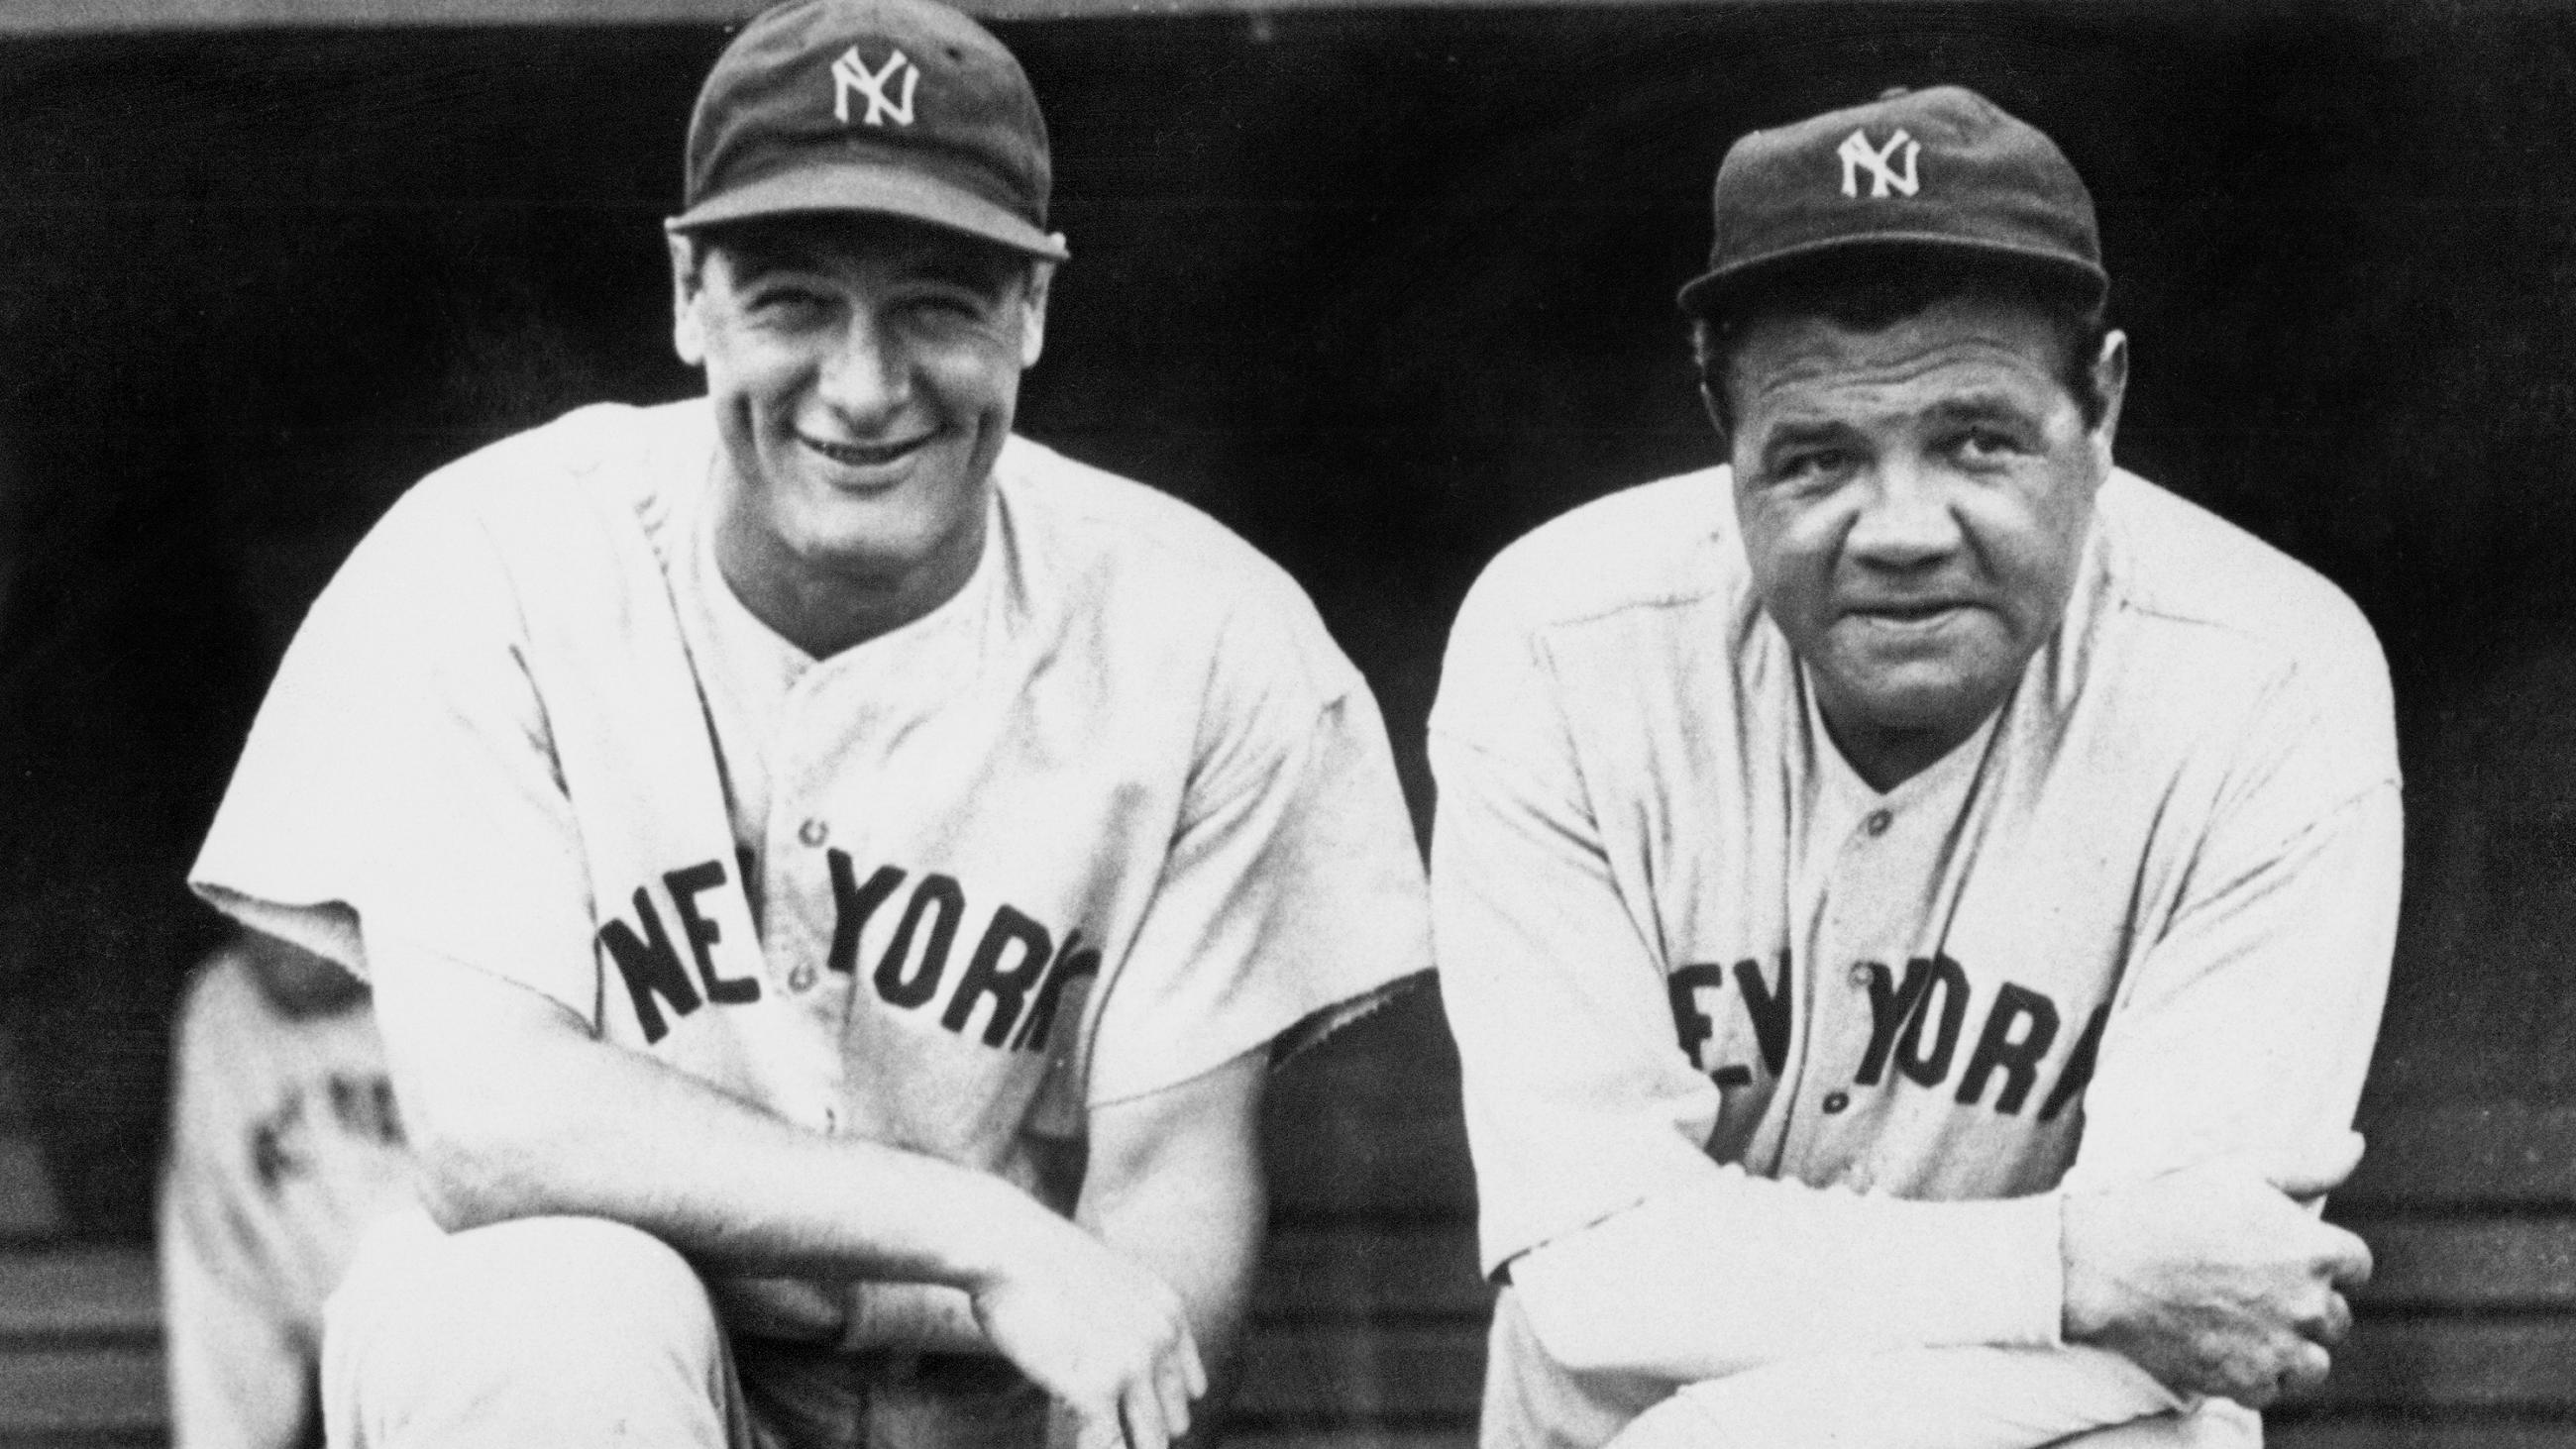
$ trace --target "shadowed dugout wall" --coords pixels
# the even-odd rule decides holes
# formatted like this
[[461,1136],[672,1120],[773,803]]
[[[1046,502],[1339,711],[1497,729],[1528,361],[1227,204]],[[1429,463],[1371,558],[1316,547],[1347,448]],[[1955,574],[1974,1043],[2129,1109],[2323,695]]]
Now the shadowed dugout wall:
[[[2576,1208],[2576,773],[2557,746],[2576,705],[2565,558],[2575,546],[2576,169],[2562,155],[2576,110],[2576,19],[2541,8],[2108,4],[1368,10],[1003,23],[1049,109],[1073,262],[1058,282],[1048,354],[1023,396],[1026,432],[1187,497],[1238,528],[1302,578],[1384,702],[1418,815],[1431,806],[1419,741],[1448,616],[1478,565],[1528,526],[1615,486],[1712,461],[1670,299],[1706,244],[1705,185],[1729,136],[1904,84],[1964,81],[2055,134],[2094,186],[2135,368],[2123,460],[2262,534],[2337,579],[2379,625],[2398,680],[2413,816],[2406,934],[2366,1125],[2380,1148],[2343,1205],[2436,1256],[2475,1240],[2459,1271],[2398,1272],[2344,1405],[2411,1404],[2445,1382],[2453,1418],[2516,1435],[2567,1422],[2576,1400],[2558,1309],[2576,1285],[2558,1227]],[[589,399],[681,396],[657,220],[674,207],[685,108],[722,32],[687,26],[105,36],[0,43],[0,780],[0,1025],[73,1226],[110,1238],[140,1232],[160,1111],[166,1018],[179,974],[214,931],[177,885],[285,632],[356,535],[410,479],[482,441]],[[1422,998],[1357,1031],[1280,1083],[1278,1210],[1317,1290],[1278,1310],[1324,1344],[1415,1343],[1421,1357],[1317,1360],[1298,1371],[1381,1376],[1380,1423],[1455,1428],[1471,1197],[1437,1007]],[[1439,1280],[1409,1299],[1369,1287],[1428,1261]]]

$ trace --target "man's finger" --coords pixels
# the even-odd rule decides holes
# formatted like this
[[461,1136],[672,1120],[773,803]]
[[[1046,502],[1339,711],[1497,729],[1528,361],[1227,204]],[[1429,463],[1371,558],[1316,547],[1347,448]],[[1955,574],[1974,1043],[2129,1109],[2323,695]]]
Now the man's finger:
[[2275,1156],[2264,1164],[2264,1176],[2275,1188],[2295,1199],[2305,1200],[2318,1197],[2342,1185],[2356,1167],[2362,1155],[2364,1143],[2360,1133],[2348,1131],[2336,1138],[2316,1141]]
[[1127,1449],[1126,1434],[1118,1404],[1111,1401],[1106,1403],[1067,1404],[1077,1420],[1076,1449]]
[[2338,1344],[2348,1335],[2352,1321],[2351,1309],[2343,1294],[2329,1290],[2324,1310],[2308,1335],[2317,1342],[2330,1347]]
[[2242,1377],[2223,1387],[2212,1391],[2247,1408],[2259,1411],[2266,1409],[2282,1393],[2286,1380],[2286,1373],[2280,1373],[2268,1378],[2257,1378],[2249,1365]]
[[2358,1236],[2342,1228],[2321,1224],[2325,1232],[2331,1235],[2319,1255],[2319,1265],[2332,1285],[2341,1289],[2356,1289],[2370,1282],[2374,1267],[2373,1255],[2367,1243]]
[[1181,1358],[1189,1397],[1194,1401],[1206,1395],[1209,1389],[1209,1380],[1193,1335],[1184,1330],[1181,1346]]
[[1130,1382],[1120,1398],[1127,1449],[1169,1449],[1171,1436],[1165,1423],[1157,1389],[1148,1381]]
[[2303,1341],[2299,1344],[2281,1378],[2283,1392],[2298,1392],[2314,1388],[2326,1381],[2331,1369],[2331,1357],[2326,1348],[2314,1342]]
[[1158,1359],[1153,1377],[1164,1422],[1173,1438],[1187,1436],[1191,1427],[1190,1394],[1185,1384],[1185,1368],[1169,1354]]

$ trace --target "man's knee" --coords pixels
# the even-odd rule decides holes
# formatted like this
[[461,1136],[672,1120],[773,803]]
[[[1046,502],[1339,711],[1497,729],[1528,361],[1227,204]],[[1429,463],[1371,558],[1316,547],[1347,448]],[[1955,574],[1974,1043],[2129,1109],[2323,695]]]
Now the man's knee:
[[[686,1261],[667,1244],[637,1229],[600,1219],[572,1217],[527,1218],[455,1234],[442,1234],[417,1216],[394,1230],[369,1238],[351,1275],[346,1313],[386,1324],[497,1345],[509,1340],[513,1353],[564,1351],[587,1355],[603,1346],[669,1338],[714,1340],[715,1322],[704,1286]],[[334,1302],[335,1324],[345,1310]]]
[[[420,1214],[405,1214],[373,1231],[327,1315],[323,1390],[334,1444],[454,1443],[446,1429],[473,1424],[497,1443],[525,1443],[577,1430],[562,1415],[598,1411],[667,1424],[721,1425],[725,1408],[725,1349],[705,1287],[685,1260],[662,1241],[633,1228],[597,1219],[565,1217],[527,1219],[443,1235]],[[686,1432],[654,1436],[653,1442],[722,1442]]]

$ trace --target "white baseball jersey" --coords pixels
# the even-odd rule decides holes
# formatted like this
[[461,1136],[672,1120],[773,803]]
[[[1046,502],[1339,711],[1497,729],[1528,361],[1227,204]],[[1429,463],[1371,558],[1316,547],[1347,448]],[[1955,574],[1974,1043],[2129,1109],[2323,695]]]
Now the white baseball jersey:
[[281,667],[193,878],[225,910],[364,969],[366,946],[440,954],[541,991],[626,1045],[808,1127],[919,1150],[1040,1189],[1041,1139],[1079,1136],[1084,1108],[1169,1088],[1263,1044],[1292,1045],[1429,964],[1422,872],[1374,700],[1290,579],[1231,534],[1181,503],[1013,438],[998,459],[986,550],[969,584],[928,616],[830,658],[811,659],[754,619],[718,575],[707,521],[718,442],[706,403],[590,408],[482,451],[425,480],[368,537],[319,601]]
[[272,944],[245,937],[211,955],[189,987],[179,1021],[171,1130],[159,1204],[159,1257],[172,1401],[173,1440],[179,1449],[291,1449],[320,1440],[315,1394],[323,1303],[345,1273],[364,1230],[381,1215],[415,1204],[412,1169],[371,1008],[363,1002],[317,1013],[285,1011],[262,990],[249,958]]
[[[2239,530],[2125,472],[2106,480],[2067,617],[1995,717],[1950,756],[1882,796],[1857,777],[1826,736],[1799,662],[1752,592],[1724,468],[1624,491],[1546,525],[1489,567],[1456,622],[1433,720],[1435,915],[1444,997],[1461,1050],[1486,1270],[1511,1276],[1495,1321],[1484,1430],[1486,1445],[1596,1445],[1684,1382],[1744,1441],[1780,1447],[1853,1424],[1811,1411],[1820,1379],[1876,1394],[1860,1427],[1881,1444],[2028,1443],[2165,1410],[2166,1442],[2245,1443],[2260,1425],[2232,1404],[2180,1405],[2125,1360],[2061,1343],[2057,1185],[2134,1179],[2231,1151],[2331,1141],[2349,1125],[2377,1025],[2393,937],[2400,849],[2397,769],[2386,670],[2366,622],[2329,584]],[[1887,1392],[1909,1377],[1977,1385],[1974,1399]]]

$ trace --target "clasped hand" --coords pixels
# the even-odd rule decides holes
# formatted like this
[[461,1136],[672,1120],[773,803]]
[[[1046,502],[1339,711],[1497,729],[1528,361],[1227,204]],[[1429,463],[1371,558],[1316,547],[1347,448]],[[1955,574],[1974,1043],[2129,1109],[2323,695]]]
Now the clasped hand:
[[1180,1297],[1159,1278],[1120,1257],[1069,1223],[1013,1270],[969,1290],[976,1317],[993,1346],[1053,1397],[1072,1421],[1074,1449],[1163,1449],[1189,1432],[1192,1402],[1207,1392],[1208,1380]]
[[2350,1135],[2304,1161],[2265,1164],[2235,1156],[2177,1170],[2136,1185],[2068,1196],[2064,1207],[2064,1336],[2121,1353],[2178,1394],[2224,1397],[2259,1410],[2283,1395],[2322,1383],[2331,1368],[2330,1348],[2342,1341],[2352,1320],[2345,1293],[2368,1282],[2373,1260],[2361,1238],[2318,1220],[2309,1204],[2347,1178],[2360,1156],[2360,1139]]

